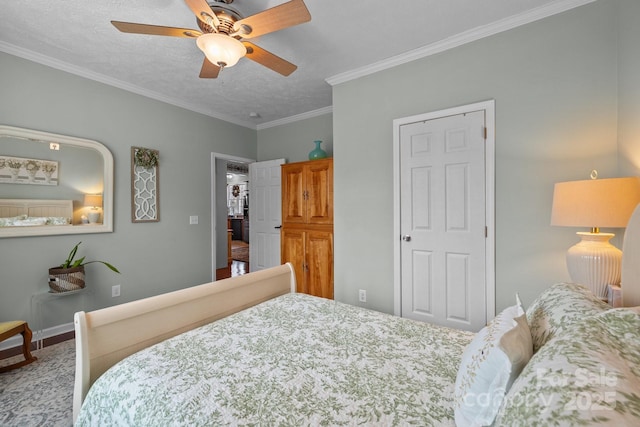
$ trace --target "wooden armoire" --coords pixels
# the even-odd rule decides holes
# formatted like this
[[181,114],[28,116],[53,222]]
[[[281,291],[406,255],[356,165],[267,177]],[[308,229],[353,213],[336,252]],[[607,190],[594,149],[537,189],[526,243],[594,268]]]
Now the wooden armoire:
[[290,262],[294,267],[297,283],[297,291],[333,300],[333,158],[285,164],[282,165],[282,210],[281,255],[282,262]]

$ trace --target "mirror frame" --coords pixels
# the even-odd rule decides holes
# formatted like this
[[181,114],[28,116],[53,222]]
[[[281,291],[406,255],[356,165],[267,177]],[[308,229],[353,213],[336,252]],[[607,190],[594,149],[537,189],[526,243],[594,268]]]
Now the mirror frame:
[[96,149],[102,156],[104,172],[103,181],[103,224],[76,226],[45,226],[0,228],[0,238],[5,237],[38,236],[104,233],[113,232],[113,191],[114,165],[112,153],[102,144],[97,141],[52,133],[8,126],[0,125],[0,138],[11,137],[18,139],[58,143],[73,146]]

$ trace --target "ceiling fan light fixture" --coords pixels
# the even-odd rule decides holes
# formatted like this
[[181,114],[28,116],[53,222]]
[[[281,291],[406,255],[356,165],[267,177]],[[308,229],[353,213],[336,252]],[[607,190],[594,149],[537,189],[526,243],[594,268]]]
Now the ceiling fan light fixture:
[[236,64],[246,53],[246,48],[239,40],[224,34],[214,33],[207,33],[198,37],[196,41],[197,46],[201,49],[210,62],[221,67],[230,67]]

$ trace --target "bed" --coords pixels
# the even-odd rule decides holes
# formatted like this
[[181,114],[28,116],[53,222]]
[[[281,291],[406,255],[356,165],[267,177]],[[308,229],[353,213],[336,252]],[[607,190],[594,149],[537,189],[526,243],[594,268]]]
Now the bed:
[[560,282],[549,287],[526,310],[517,299],[478,334],[431,325],[295,292],[295,278],[291,265],[286,265],[88,313],[76,312],[76,386],[74,394],[74,419],[77,426],[120,425],[481,425],[516,426],[547,425],[640,425],[640,314],[638,308],[612,308],[580,285]]
[[73,210],[73,200],[67,200],[25,199],[0,199],[0,228],[7,227],[24,227],[47,226],[67,226],[72,224]]

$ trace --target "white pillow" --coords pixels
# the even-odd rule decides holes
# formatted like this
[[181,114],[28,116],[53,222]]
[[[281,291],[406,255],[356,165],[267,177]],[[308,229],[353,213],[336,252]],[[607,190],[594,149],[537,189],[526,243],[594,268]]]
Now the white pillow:
[[26,215],[20,215],[18,216],[12,217],[8,217],[0,218],[0,227],[9,226],[13,226],[15,221],[23,220],[28,216]]
[[501,405],[507,391],[532,356],[533,352],[532,340],[525,313],[517,296],[517,304],[504,310],[487,326],[479,332],[464,352],[455,383],[454,408],[456,426],[483,426],[492,424]]
[[47,218],[43,217],[27,217],[27,218],[19,220],[14,221],[13,225],[16,226],[36,226],[45,225],[47,220]]
[[46,220],[46,225],[66,225],[70,222],[68,218],[64,217],[47,217]]

